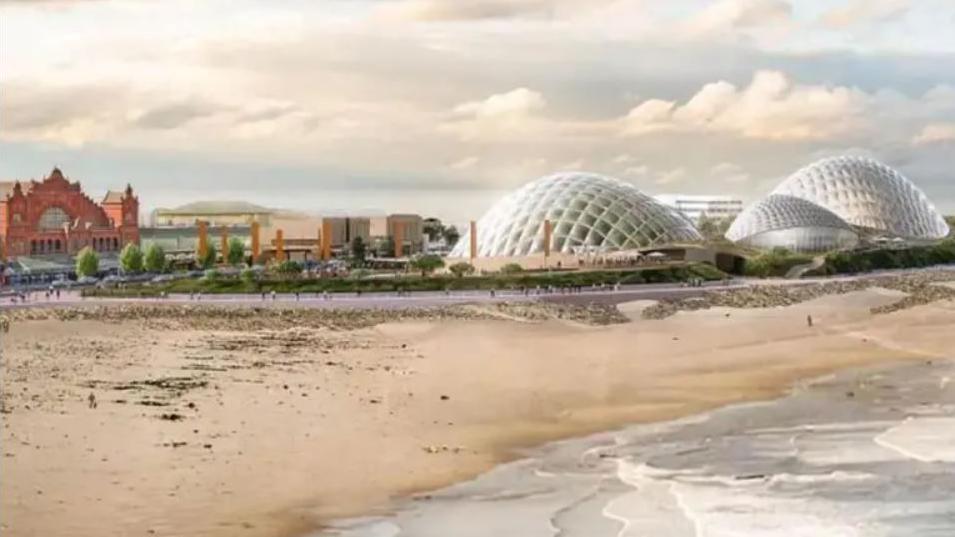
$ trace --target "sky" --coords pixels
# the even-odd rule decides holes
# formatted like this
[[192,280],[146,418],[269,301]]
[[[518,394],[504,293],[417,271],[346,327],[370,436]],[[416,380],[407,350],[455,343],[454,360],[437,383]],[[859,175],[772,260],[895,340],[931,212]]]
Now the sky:
[[0,180],[42,178],[56,165],[94,197],[131,182],[146,210],[206,199],[237,200],[312,212],[417,212],[459,223],[478,217],[501,194],[545,174],[574,170],[602,173],[631,182],[646,193],[735,194],[748,201],[760,197],[797,169],[825,156],[848,154],[875,157],[908,175],[945,212],[955,211],[955,0],[71,0],[0,0]]

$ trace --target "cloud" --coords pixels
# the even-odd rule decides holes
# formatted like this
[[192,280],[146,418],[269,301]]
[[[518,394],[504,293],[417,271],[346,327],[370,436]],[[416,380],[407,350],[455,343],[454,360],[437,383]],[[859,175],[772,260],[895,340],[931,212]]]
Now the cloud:
[[774,140],[820,140],[833,139],[857,128],[866,105],[867,95],[853,88],[794,84],[784,73],[776,71],[760,71],[755,74],[748,87],[741,89],[728,82],[722,81],[706,84],[683,105],[658,99],[648,100],[631,109],[624,119],[624,130],[626,134],[639,135],[662,131],[693,131],[730,133],[741,137]]
[[655,185],[663,186],[681,182],[687,177],[687,170],[681,166],[658,174],[654,180]]
[[209,117],[225,109],[220,105],[202,100],[188,99],[176,102],[160,105],[138,114],[133,120],[133,124],[141,128],[163,130],[179,128],[197,119]]
[[823,25],[833,29],[841,29],[862,24],[892,20],[904,16],[912,7],[911,0],[849,0],[846,4],[832,9],[824,13],[820,19]]
[[692,34],[706,34],[736,29],[754,28],[764,26],[789,22],[792,17],[792,6],[788,1],[780,0],[721,0],[704,9],[696,16],[688,21],[686,28]]
[[922,130],[913,140],[913,145],[924,145],[948,142],[955,142],[955,123],[933,123],[925,126]]
[[513,18],[518,17],[543,17],[553,13],[555,2],[548,0],[406,0],[382,7],[379,16],[424,21],[466,21]]
[[544,97],[538,92],[521,87],[502,94],[494,94],[483,100],[463,103],[454,108],[454,114],[472,116],[476,118],[491,118],[496,117],[525,115],[537,110],[543,109],[546,105]]

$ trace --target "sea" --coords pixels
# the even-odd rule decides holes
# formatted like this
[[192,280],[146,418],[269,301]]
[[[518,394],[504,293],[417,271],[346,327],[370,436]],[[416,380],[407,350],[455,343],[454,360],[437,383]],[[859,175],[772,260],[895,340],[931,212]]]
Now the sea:
[[938,360],[846,372],[796,386],[788,396],[774,401],[740,404],[670,422],[635,426],[582,438],[553,443],[526,453],[524,458],[498,467],[470,481],[408,499],[397,505],[389,515],[342,520],[319,532],[316,537],[938,537],[955,537],[955,362]]

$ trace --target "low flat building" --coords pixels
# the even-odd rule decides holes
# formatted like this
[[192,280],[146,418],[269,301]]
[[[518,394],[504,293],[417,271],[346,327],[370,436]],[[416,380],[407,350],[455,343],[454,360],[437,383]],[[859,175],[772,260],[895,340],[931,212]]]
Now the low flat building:
[[695,223],[698,223],[703,215],[715,219],[734,218],[743,211],[743,200],[731,196],[721,195],[695,195],[673,194],[663,194],[655,196],[656,200],[663,204],[679,211]]
[[388,238],[401,243],[400,250],[402,255],[411,255],[423,251],[425,242],[423,229],[425,220],[419,215],[413,214],[392,214],[387,216],[371,218],[370,232],[373,238]]
[[237,226],[248,226],[257,220],[261,226],[269,226],[275,212],[271,209],[250,203],[238,201],[201,201],[191,203],[172,209],[159,208],[153,211],[151,215],[151,227],[186,227],[195,226],[197,221],[207,221],[210,227]]

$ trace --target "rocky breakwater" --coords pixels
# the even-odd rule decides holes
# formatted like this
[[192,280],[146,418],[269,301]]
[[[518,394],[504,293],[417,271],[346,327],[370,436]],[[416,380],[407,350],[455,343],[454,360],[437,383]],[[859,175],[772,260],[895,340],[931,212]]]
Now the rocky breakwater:
[[142,322],[152,328],[176,330],[282,330],[297,327],[322,328],[337,330],[355,330],[389,322],[412,321],[473,320],[515,319],[533,321],[560,319],[595,325],[625,322],[625,318],[613,307],[594,305],[585,306],[548,304],[535,302],[511,303],[503,302],[486,307],[459,305],[452,306],[397,309],[362,309],[290,308],[200,305],[118,304],[60,307],[28,308],[9,311],[0,316],[0,327],[21,321],[54,319],[63,321]]
[[942,300],[955,300],[955,288],[938,285],[939,283],[955,281],[955,271],[949,270],[932,271],[863,277],[855,279],[837,280],[806,284],[786,285],[759,285],[732,290],[710,291],[699,297],[663,300],[643,310],[642,317],[648,319],[662,319],[681,311],[690,311],[721,307],[746,309],[784,307],[828,295],[836,295],[878,287],[902,291],[908,295],[901,300],[889,305],[873,308],[872,312],[878,314],[888,313]]

